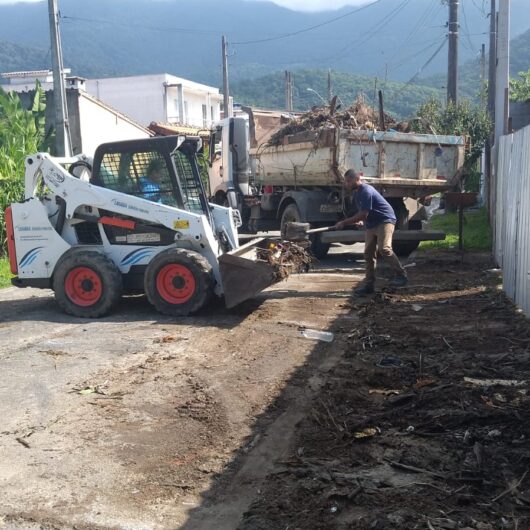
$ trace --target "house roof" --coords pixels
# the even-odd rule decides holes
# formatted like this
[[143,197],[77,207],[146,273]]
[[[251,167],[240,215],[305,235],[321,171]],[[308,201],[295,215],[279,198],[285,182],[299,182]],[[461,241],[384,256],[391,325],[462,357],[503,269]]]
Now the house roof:
[[[9,72],[5,72],[0,74],[4,79],[18,78],[35,77],[48,76],[53,75],[52,70],[45,69],[47,70],[22,71]],[[64,69],[64,73],[68,74],[72,71],[68,68]]]
[[79,96],[85,98],[90,101],[98,105],[108,111],[114,114],[123,120],[133,125],[147,133],[153,136],[153,131],[145,127],[123,113],[84,91],[79,91]]

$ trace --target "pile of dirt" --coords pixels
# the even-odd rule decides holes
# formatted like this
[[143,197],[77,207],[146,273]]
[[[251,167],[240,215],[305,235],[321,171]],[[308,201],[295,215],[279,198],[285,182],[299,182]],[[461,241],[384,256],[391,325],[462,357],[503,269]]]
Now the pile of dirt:
[[290,455],[267,481],[260,497],[246,514],[241,529],[280,528],[409,530],[416,529],[516,530],[530,527],[530,325],[497,288],[497,278],[490,262],[481,260],[467,264],[442,260],[420,263],[412,270],[410,287],[396,292],[382,292],[367,302],[352,302],[352,315],[361,319],[357,324],[334,329],[335,334],[346,333],[343,359],[329,374],[328,381],[300,426]]
[[[268,146],[275,146],[282,145],[284,137],[306,131],[316,131],[326,128],[369,129],[379,129],[379,112],[366,103],[365,98],[360,94],[350,107],[344,110],[335,110],[333,105],[322,107],[313,107],[313,109],[292,120],[285,126],[272,135],[268,142]],[[385,130],[396,126],[396,121],[389,115],[385,113]]]

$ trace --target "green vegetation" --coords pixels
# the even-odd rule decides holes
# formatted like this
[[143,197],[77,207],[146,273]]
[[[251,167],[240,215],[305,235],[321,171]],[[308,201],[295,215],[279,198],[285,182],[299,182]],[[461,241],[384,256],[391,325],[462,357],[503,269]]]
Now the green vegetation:
[[[486,251],[491,250],[491,230],[486,209],[482,208],[475,211],[464,211],[464,217],[463,232],[464,250],[475,251]],[[425,241],[421,243],[420,249],[424,250],[435,249],[458,249],[458,213],[445,213],[445,214],[433,216],[430,222],[430,229],[443,231],[448,235],[444,241]]]
[[530,69],[524,72],[519,72],[519,79],[510,78],[510,99],[513,101],[519,101],[523,102],[530,99]]
[[47,149],[50,139],[45,136],[45,94],[41,87],[37,85],[32,108],[27,110],[23,107],[17,93],[6,93],[0,87],[0,255],[5,248],[5,235],[4,216],[5,209],[10,203],[20,201],[23,197],[23,183],[25,168],[24,162],[27,155]]
[[[333,95],[338,95],[343,104],[348,106],[355,100],[359,93],[363,93],[370,104],[378,106],[376,88],[383,88],[385,96],[385,111],[399,118],[404,118],[413,115],[419,104],[434,99],[442,98],[442,92],[433,88],[396,82],[388,82],[381,86],[375,87],[374,78],[340,72],[333,72]],[[256,78],[236,81],[232,83],[231,88],[236,102],[264,108],[285,108],[284,85],[284,72],[277,72]],[[322,98],[327,98],[327,70],[298,70],[292,72],[294,85],[293,100],[295,110],[304,111],[313,106],[322,104]]]
[[445,106],[440,100],[432,100],[420,106],[417,113],[418,119],[411,122],[413,128],[416,132],[441,134],[458,135],[466,137],[469,141],[466,151],[463,179],[465,188],[469,191],[478,191],[480,176],[477,166],[480,157],[491,129],[491,123],[489,115],[484,107],[472,105],[469,101],[464,100],[455,105],[451,102]]
[[10,280],[12,276],[8,260],[5,258],[0,258],[0,288],[3,288],[11,286],[11,282]]

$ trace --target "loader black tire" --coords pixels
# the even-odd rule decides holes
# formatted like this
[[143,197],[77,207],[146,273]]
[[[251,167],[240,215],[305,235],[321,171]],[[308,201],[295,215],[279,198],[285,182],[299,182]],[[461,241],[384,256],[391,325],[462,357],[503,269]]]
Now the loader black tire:
[[183,249],[168,249],[157,254],[149,264],[144,277],[144,287],[148,300],[160,313],[171,316],[186,316],[196,312],[206,305],[213,293],[214,280],[211,266],[205,258],[196,252]]
[[121,273],[113,262],[105,255],[97,251],[75,250],[66,253],[60,260],[55,269],[53,279],[53,287],[57,303],[65,312],[74,316],[85,318],[97,318],[107,315],[119,301],[123,290]]

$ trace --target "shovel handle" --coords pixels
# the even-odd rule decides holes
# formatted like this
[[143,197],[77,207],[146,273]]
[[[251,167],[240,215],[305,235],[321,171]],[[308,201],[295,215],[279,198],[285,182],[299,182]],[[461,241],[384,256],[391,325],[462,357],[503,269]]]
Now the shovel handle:
[[322,227],[320,228],[310,229],[305,233],[309,234],[325,232],[330,230],[334,227]]

